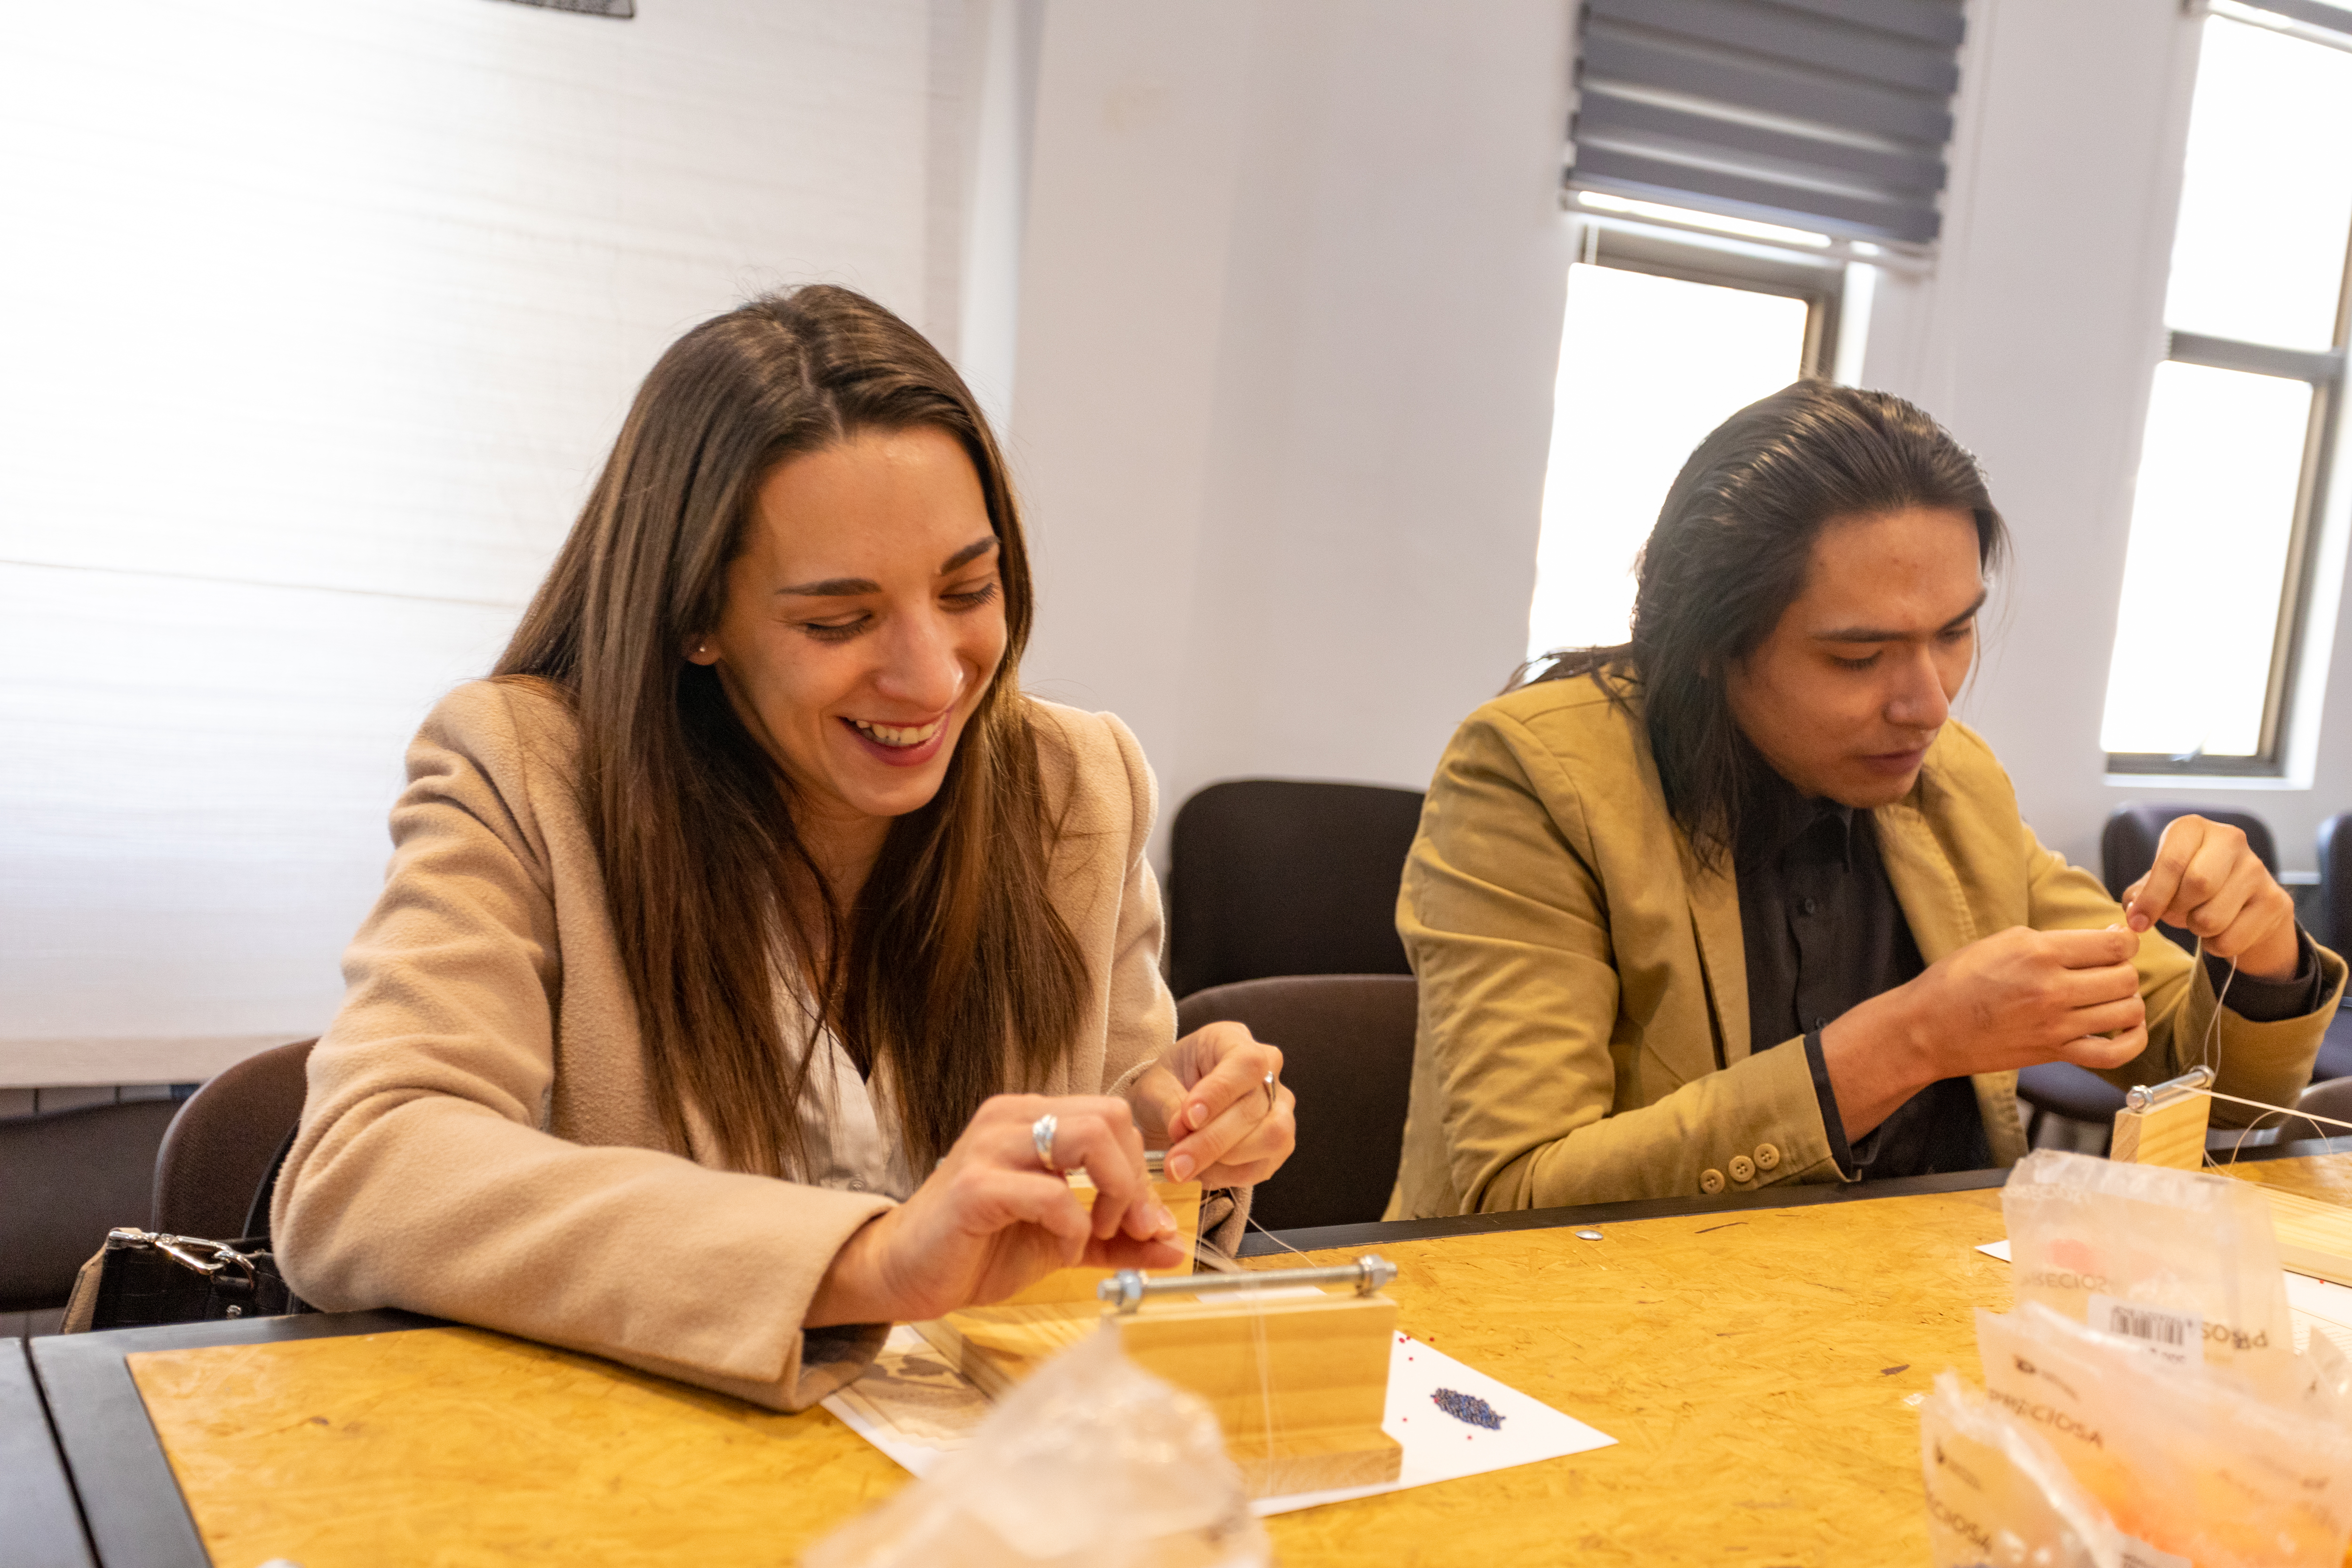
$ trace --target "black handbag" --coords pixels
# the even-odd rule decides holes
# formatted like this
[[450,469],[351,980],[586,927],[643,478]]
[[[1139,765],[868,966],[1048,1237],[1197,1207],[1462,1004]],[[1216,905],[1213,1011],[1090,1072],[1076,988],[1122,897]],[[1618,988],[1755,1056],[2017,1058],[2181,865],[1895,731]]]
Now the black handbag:
[[280,1315],[313,1310],[292,1293],[278,1269],[266,1236],[226,1242],[161,1234],[127,1226],[111,1229],[101,1250],[83,1267],[61,1327],[68,1332]]

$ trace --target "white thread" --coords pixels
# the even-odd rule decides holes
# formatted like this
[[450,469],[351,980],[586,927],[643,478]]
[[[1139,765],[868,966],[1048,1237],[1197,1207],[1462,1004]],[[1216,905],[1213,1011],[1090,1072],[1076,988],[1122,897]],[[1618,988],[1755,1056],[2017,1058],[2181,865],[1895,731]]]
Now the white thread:
[[[2221,1021],[2222,1005],[2238,971],[2238,959],[2232,956],[2225,978],[2217,994],[2206,1039],[2200,1046],[2199,1065],[2209,1065],[2218,1082],[2221,1058]],[[2199,966],[2202,969],[2206,957],[2201,936],[2198,940],[2196,956]],[[2209,1049],[2212,1058],[2210,1064],[2206,1060]]]

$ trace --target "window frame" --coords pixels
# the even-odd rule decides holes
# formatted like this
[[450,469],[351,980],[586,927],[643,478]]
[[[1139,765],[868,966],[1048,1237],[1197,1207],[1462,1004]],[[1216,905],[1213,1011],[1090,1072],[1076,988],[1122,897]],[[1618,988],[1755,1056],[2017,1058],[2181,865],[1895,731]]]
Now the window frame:
[[2286,773],[2292,726],[2291,699],[2300,674],[2311,622],[2326,504],[2337,476],[2335,462],[2336,431],[2344,400],[2347,346],[2352,346],[2352,228],[2345,237],[2333,346],[2326,351],[2297,350],[2168,329],[2164,363],[2179,363],[2305,383],[2313,393],[2284,563],[2257,750],[2249,755],[2106,752],[2105,771],[2109,775],[2227,778],[2283,778]]
[[1703,236],[1685,230],[1653,226],[1636,219],[1580,208],[1574,215],[1580,230],[1571,261],[1802,300],[1808,306],[1800,374],[1827,376],[1836,363],[1847,268],[1852,258],[1826,251],[1816,260],[1811,252],[1743,240],[1734,236]]

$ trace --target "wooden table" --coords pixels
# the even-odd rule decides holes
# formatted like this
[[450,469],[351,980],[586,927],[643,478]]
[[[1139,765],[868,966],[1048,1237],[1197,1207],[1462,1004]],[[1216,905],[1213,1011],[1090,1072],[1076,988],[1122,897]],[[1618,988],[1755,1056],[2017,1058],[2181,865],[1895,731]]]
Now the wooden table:
[[[1321,1262],[1377,1247],[1401,1269],[1393,1290],[1406,1331],[1618,1438],[1612,1448],[1269,1520],[1284,1563],[1698,1563],[1755,1565],[1919,1562],[1925,1555],[1916,1398],[1946,1366],[1975,1374],[1974,1309],[2010,1306],[2009,1268],[1973,1249],[2003,1235],[1996,1172],[1843,1189],[1791,1188],[1711,1203],[1661,1202],[1293,1234]],[[318,1568],[368,1564],[793,1563],[810,1542],[906,1483],[904,1473],[824,1411],[781,1416],[589,1358],[397,1313],[361,1313],[144,1330],[31,1342],[37,1365],[103,1568],[250,1568],[278,1555]],[[2352,1142],[2320,1160],[2266,1167],[2263,1176],[2315,1192],[2352,1184]]]

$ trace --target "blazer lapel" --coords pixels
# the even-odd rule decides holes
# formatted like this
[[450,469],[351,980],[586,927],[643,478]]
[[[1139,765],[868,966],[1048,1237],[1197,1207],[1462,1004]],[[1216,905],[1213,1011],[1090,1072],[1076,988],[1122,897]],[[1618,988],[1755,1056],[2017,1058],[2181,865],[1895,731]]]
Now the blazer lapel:
[[1717,870],[1699,867],[1685,837],[1677,832],[1691,917],[1714,1025],[1716,1061],[1704,1064],[1676,1064],[1678,1070],[1689,1065],[1689,1079],[1744,1059],[1751,1051],[1744,941],[1735,879],[1727,863]]
[[1922,958],[1929,964],[1981,936],[1958,875],[1920,809],[1921,787],[1916,785],[1908,798],[1874,811],[1882,861]]

